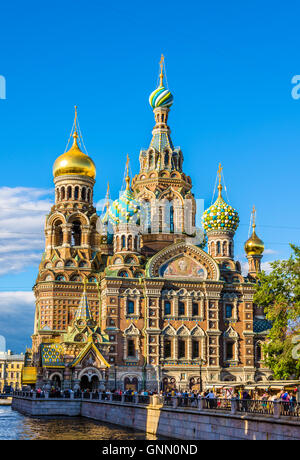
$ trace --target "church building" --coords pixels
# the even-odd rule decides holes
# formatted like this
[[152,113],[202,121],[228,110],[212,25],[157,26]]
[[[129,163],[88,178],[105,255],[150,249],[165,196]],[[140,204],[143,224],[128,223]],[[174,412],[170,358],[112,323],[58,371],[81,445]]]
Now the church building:
[[77,118],[76,107],[73,129],[73,146],[55,160],[53,170],[56,200],[45,219],[45,247],[34,289],[36,305],[30,357],[26,374],[35,377],[24,382],[38,387],[55,386],[62,388],[117,389],[197,389],[228,382],[248,384],[271,379],[271,371],[264,365],[262,345],[271,326],[264,316],[263,310],[253,303],[257,275],[260,271],[264,244],[255,233],[255,210],[253,210],[253,233],[244,245],[249,264],[247,276],[242,275],[240,262],[234,259],[234,236],[239,223],[238,212],[224,199],[222,167],[218,168],[218,195],[216,201],[202,214],[202,229],[196,227],[196,202],[192,190],[192,180],[184,171],[182,150],[173,145],[168,119],[174,97],[165,85],[164,62],[162,58],[158,87],[150,95],[149,101],[153,110],[155,122],[149,147],[139,154],[140,170],[133,178],[129,178],[129,158],[126,165],[126,186],[116,201],[110,202],[108,190],[105,209],[100,217],[93,203],[96,168],[94,161],[85,153]]

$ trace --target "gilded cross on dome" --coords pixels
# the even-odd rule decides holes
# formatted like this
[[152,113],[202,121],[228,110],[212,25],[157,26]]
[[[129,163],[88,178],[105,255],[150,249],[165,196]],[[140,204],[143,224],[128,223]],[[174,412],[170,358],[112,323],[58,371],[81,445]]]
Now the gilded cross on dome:
[[163,86],[163,78],[164,76],[163,71],[164,59],[165,59],[163,54],[161,55],[160,66],[161,71],[160,74],[160,86]]
[[218,188],[219,192],[219,196],[221,196],[222,187],[221,183],[221,179],[223,167],[222,168],[221,163],[219,163],[219,167],[217,172],[219,179],[219,183]]
[[256,226],[256,221],[255,223],[256,217],[256,209],[254,204],[253,206],[252,213],[253,217],[253,221],[252,226],[254,229]]

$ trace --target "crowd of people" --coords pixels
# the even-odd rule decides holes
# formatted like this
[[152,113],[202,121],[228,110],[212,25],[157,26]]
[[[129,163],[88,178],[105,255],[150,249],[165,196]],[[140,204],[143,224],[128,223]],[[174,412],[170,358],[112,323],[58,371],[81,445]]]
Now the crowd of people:
[[[245,390],[235,391],[227,389],[220,389],[216,391],[213,388],[202,392],[198,391],[184,391],[173,389],[161,390],[160,392],[147,390],[147,389],[138,391],[133,389],[121,390],[122,389],[106,390],[92,390],[87,388],[83,390],[79,389],[74,390],[70,389],[61,390],[53,386],[47,391],[49,398],[81,398],[91,398],[90,393],[92,393],[92,398],[99,399],[101,394],[101,399],[109,400],[111,394],[132,396],[136,395],[145,396],[150,396],[157,395],[164,399],[167,403],[171,403],[173,397],[180,398],[182,405],[197,405],[197,401],[201,398],[206,400],[206,407],[210,408],[225,407],[225,402],[232,399],[241,401],[240,405],[241,409],[247,411],[250,406],[251,401],[261,401],[261,406],[266,409],[270,407],[270,402],[281,401],[284,412],[292,412],[298,405],[296,392],[283,390],[277,393],[272,393],[267,390],[260,394],[256,391],[250,391]],[[44,398],[46,392],[45,388],[38,388],[29,390],[32,395],[35,391],[36,398]]]

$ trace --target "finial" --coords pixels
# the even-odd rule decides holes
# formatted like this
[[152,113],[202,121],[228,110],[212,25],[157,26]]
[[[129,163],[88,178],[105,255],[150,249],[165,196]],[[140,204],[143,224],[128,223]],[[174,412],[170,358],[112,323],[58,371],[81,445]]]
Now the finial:
[[253,204],[252,214],[253,218],[252,225],[253,230],[255,229],[256,225],[256,209],[254,205]]
[[221,196],[221,192],[223,187],[222,186],[221,181],[222,171],[223,167],[221,167],[221,163],[219,163],[219,167],[217,173],[219,177],[219,182],[218,187],[219,193],[219,197]]
[[126,175],[125,179],[126,183],[126,190],[129,190],[130,188],[130,184],[129,167],[129,156],[127,153],[126,169]]
[[164,76],[163,72],[164,60],[165,59],[163,54],[161,55],[160,66],[160,86],[163,86],[163,80]]
[[73,132],[74,143],[77,143],[78,134],[77,133],[77,107],[75,104],[74,109],[75,109],[74,122],[74,134]]

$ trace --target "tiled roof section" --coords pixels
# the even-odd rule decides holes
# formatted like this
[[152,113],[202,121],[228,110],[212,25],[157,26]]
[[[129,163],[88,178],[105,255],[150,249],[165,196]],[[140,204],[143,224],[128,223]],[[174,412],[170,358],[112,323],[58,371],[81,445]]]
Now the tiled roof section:
[[42,366],[45,367],[64,367],[64,350],[63,345],[59,344],[42,344],[41,346]]
[[272,328],[272,323],[269,321],[265,319],[254,319],[253,324],[253,330],[255,333],[259,333],[266,332]]
[[92,319],[92,316],[89,307],[86,292],[84,291],[79,305],[76,311],[74,320],[88,320]]
[[155,148],[158,152],[162,152],[166,147],[170,148],[173,152],[174,149],[171,138],[169,134],[165,132],[159,132],[154,135],[151,142],[150,147],[151,147]]

